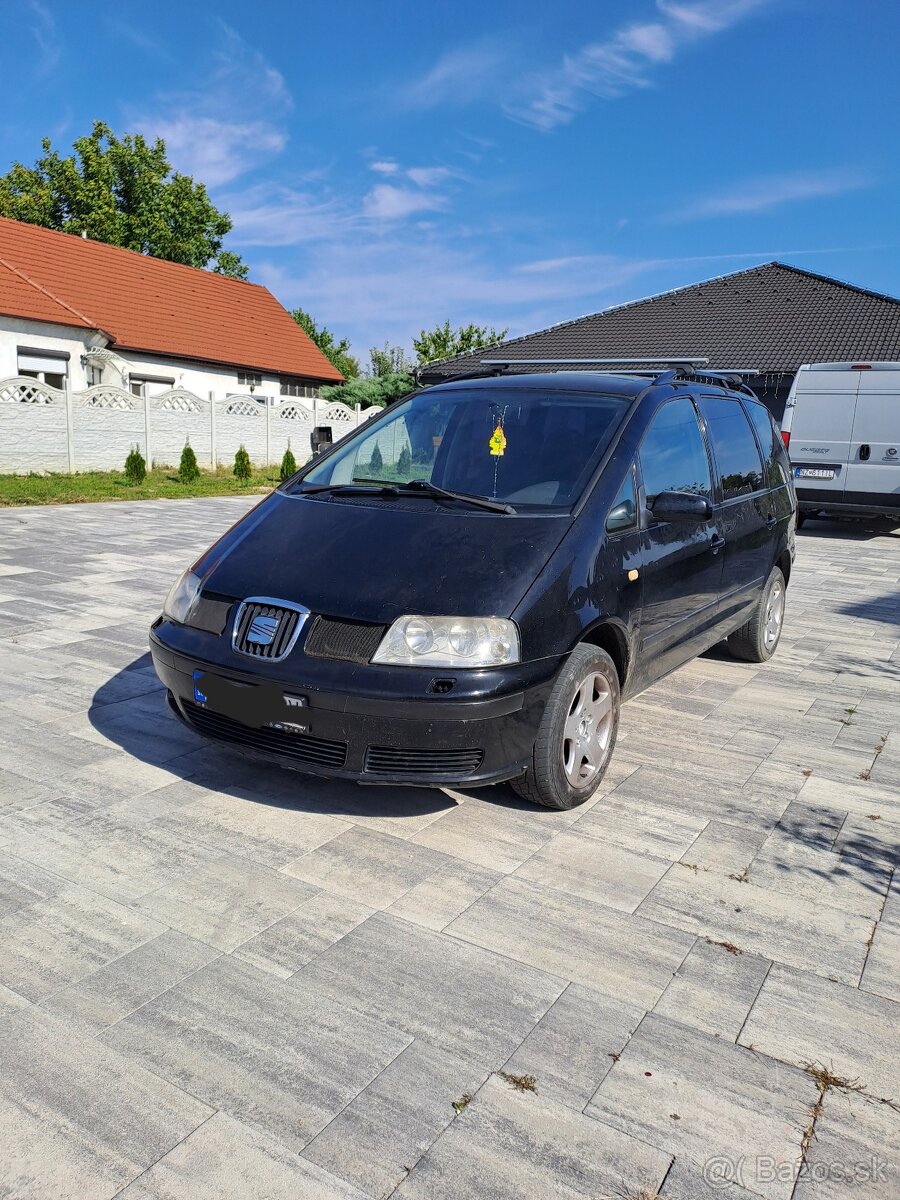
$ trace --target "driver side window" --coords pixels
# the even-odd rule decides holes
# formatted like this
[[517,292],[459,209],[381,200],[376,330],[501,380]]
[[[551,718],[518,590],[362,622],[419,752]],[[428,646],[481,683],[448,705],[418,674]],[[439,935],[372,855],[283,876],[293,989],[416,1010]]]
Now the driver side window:
[[675,491],[712,498],[712,488],[709,462],[705,442],[701,433],[692,401],[686,396],[669,401],[656,415],[642,442],[639,457],[648,508],[662,491]]

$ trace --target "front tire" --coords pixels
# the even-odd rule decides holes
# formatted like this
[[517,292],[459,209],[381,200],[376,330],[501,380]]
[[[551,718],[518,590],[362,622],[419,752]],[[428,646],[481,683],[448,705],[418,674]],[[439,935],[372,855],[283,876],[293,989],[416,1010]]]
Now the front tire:
[[597,647],[580,643],[573,651],[558,676],[546,705],[534,747],[532,765],[523,777],[511,781],[514,789],[522,798],[545,807],[562,810],[574,808],[589,799],[599,784],[612,756],[619,724],[620,686],[616,668],[608,653]]
[[772,658],[779,642],[782,630],[785,607],[786,583],[780,568],[774,567],[752,615],[746,624],[729,636],[726,643],[730,652],[734,657],[750,662],[763,663]]

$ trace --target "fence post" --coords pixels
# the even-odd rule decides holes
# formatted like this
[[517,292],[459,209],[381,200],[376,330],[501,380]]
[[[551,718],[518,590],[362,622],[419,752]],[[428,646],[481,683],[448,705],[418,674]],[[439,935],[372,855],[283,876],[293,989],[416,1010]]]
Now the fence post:
[[356,427],[358,428],[361,423],[361,406],[358,402],[355,406],[356,420]]
[[268,396],[266,397],[265,406],[266,428],[266,467],[270,466],[270,429],[272,405],[270,405]]
[[73,426],[72,395],[71,384],[67,374],[64,381],[66,427],[68,474],[75,474],[75,469]]
[[150,397],[145,384],[144,407],[145,441],[145,458],[148,470],[152,470],[152,454],[150,430]]
[[208,391],[210,410],[210,461],[211,469],[215,470],[217,466],[216,425],[216,408],[215,395],[214,391]]

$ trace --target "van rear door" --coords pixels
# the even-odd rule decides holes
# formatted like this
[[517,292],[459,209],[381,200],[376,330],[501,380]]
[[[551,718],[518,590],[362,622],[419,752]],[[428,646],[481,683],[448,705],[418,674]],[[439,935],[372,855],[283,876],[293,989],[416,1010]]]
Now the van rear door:
[[786,425],[790,430],[789,451],[798,499],[814,500],[826,505],[829,499],[836,503],[843,500],[848,463],[850,459],[854,416],[860,372],[850,369],[850,364],[836,363],[800,367],[795,384],[790,420]]
[[859,381],[844,495],[844,503],[880,507],[895,507],[900,511],[900,363],[875,363],[855,371]]

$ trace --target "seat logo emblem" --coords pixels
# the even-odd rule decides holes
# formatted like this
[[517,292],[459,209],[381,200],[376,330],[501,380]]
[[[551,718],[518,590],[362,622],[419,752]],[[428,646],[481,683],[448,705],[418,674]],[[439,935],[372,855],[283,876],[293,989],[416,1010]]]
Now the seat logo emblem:
[[246,639],[248,643],[264,646],[270,645],[273,641],[279,625],[279,617],[257,615],[252,621]]

